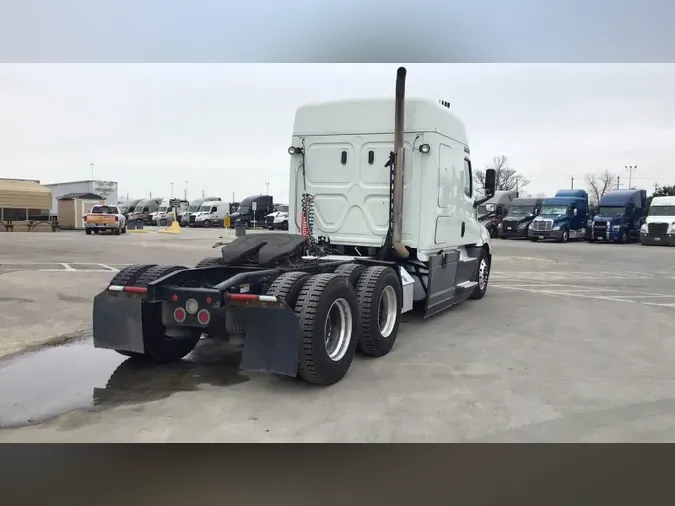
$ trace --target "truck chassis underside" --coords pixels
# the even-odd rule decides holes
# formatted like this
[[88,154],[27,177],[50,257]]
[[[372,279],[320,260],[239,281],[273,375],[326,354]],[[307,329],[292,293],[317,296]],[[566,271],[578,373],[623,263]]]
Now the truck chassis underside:
[[328,385],[338,381],[346,374],[357,346],[368,355],[383,356],[391,350],[397,335],[401,313],[416,307],[427,317],[470,297],[481,298],[486,291],[490,257],[484,248],[466,249],[471,253],[462,257],[456,249],[436,255],[425,265],[408,264],[405,269],[396,263],[368,258],[339,257],[305,258],[306,238],[300,235],[284,234],[254,234],[241,237],[223,247],[220,256],[204,259],[195,267],[151,265],[132,265],[117,273],[108,287],[95,297],[93,320],[94,345],[99,348],[113,349],[125,355],[149,358],[156,361],[180,360],[192,350],[203,336],[243,342],[242,369],[302,377],[311,383]]

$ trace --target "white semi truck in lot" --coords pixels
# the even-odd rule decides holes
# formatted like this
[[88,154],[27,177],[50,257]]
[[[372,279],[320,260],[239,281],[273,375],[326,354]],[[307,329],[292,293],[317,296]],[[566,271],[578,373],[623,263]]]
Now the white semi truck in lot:
[[466,299],[481,299],[486,293],[492,257],[489,232],[476,219],[476,208],[495,194],[495,170],[486,171],[486,198],[475,199],[470,151],[464,125],[449,109],[449,103],[420,99],[405,100],[405,68],[398,68],[395,99],[350,100],[302,106],[296,113],[291,148],[289,234],[245,234],[222,248],[220,255],[202,260],[195,268],[161,265],[132,265],[121,270],[95,299],[93,317],[94,346],[156,361],[180,360],[194,348],[202,337],[217,338],[244,345],[240,368],[299,377],[313,384],[330,385],[340,381],[349,369],[357,347],[366,355],[380,357],[389,353],[395,342],[402,312],[416,311],[427,318]]
[[640,243],[643,245],[662,245],[675,246],[675,196],[662,196],[660,197],[654,197],[651,202],[648,215],[640,231]]

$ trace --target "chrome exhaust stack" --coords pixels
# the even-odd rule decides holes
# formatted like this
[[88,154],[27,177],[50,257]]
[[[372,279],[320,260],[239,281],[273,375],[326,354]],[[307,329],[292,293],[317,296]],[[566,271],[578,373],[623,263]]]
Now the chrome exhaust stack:
[[402,234],[403,218],[404,173],[405,165],[405,151],[404,140],[405,88],[407,71],[405,67],[399,67],[397,71],[395,98],[394,163],[393,190],[392,194],[393,200],[393,220],[392,237],[391,245],[397,256],[401,258],[409,258],[409,252],[403,244]]

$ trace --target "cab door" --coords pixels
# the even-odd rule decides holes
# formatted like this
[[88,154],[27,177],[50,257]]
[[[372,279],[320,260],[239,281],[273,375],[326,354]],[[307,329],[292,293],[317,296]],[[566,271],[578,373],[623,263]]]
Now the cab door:
[[472,166],[469,154],[465,152],[463,160],[463,169],[462,173],[463,185],[462,191],[460,195],[460,199],[462,203],[462,225],[461,245],[476,244],[480,242],[481,238],[480,230],[482,226],[477,220],[474,205],[475,197],[474,178]]

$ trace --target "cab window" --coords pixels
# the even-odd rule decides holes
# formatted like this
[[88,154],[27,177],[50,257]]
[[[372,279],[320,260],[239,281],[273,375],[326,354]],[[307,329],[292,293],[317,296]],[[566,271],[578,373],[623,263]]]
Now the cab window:
[[473,183],[473,179],[471,163],[469,159],[465,157],[464,162],[464,192],[467,197],[472,197]]

